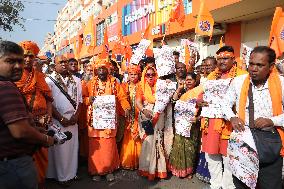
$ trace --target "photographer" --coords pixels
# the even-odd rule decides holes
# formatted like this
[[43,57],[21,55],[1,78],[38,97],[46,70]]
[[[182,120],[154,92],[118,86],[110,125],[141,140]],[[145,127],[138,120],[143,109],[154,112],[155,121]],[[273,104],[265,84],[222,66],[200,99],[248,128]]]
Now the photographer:
[[20,80],[22,76],[24,63],[23,49],[15,43],[7,41],[0,41],[0,176],[0,186],[3,188],[37,188],[37,175],[33,160],[32,159],[32,153],[36,145],[40,145],[48,147],[54,144],[54,139],[40,132],[31,126],[27,105],[24,98],[14,83],[15,82]]

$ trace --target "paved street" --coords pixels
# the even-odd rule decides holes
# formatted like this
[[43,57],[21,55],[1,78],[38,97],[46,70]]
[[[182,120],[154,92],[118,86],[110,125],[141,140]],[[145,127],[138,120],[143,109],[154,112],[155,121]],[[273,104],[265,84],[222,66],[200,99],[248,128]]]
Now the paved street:
[[[81,180],[75,182],[71,185],[70,189],[109,189],[107,188],[116,189],[208,189],[208,185],[200,181],[195,177],[191,180],[185,179],[180,179],[176,177],[172,176],[165,180],[160,180],[150,181],[137,175],[137,171],[132,171],[120,170],[115,173],[116,181],[109,183],[104,180],[97,182],[92,181],[90,176],[88,176],[86,167],[79,168],[79,173]],[[54,181],[47,181],[47,189],[60,189],[61,187]]]

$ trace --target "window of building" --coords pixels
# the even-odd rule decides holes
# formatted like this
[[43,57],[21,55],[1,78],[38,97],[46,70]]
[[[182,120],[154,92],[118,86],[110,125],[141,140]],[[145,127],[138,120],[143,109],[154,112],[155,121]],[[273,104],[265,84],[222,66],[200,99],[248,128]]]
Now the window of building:
[[104,38],[105,22],[106,21],[101,21],[103,22],[98,23],[96,29],[96,45],[98,46],[102,45],[104,39],[102,38]]

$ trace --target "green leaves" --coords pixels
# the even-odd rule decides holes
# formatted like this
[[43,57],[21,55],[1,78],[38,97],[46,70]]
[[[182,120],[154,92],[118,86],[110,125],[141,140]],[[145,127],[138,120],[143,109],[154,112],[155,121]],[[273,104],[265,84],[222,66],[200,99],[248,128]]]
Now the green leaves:
[[23,28],[24,28],[24,25],[22,23],[23,20],[21,16],[20,18],[20,11],[21,13],[24,9],[24,6],[22,2],[18,0],[0,0],[0,30],[9,31],[13,31],[13,27],[16,25],[18,25]]

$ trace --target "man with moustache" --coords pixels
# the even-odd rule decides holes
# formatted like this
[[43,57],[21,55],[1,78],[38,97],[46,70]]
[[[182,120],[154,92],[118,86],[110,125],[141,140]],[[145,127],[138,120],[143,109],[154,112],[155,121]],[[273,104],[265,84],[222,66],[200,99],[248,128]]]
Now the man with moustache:
[[[228,161],[227,152],[228,140],[230,135],[232,131],[232,127],[229,121],[227,121],[221,118],[212,118],[202,117],[201,121],[202,139],[202,151],[205,152],[206,159],[208,162],[208,168],[211,176],[210,183],[212,189],[226,188],[227,189],[233,189],[234,187],[232,176],[232,174],[228,167]],[[248,73],[236,67],[235,63],[234,49],[230,46],[223,46],[216,52],[217,56],[217,68],[213,72],[208,75],[207,79],[210,80],[229,79]],[[199,107],[208,106],[208,103],[203,101],[202,97],[201,100],[197,104]],[[223,94],[227,93],[223,90]]]
[[[15,83],[21,92],[25,97],[30,111],[37,126],[46,129],[47,125],[51,120],[52,114],[52,106],[51,104],[53,100],[50,89],[45,81],[45,75],[40,71],[34,68],[33,66],[36,61],[41,61],[36,57],[39,52],[39,48],[35,42],[29,41],[24,41],[19,44],[24,50],[24,67],[23,74],[20,80]],[[37,169],[38,174],[39,188],[44,188],[45,178],[48,162],[48,148],[40,148],[35,152],[34,157],[35,162]]]
[[126,94],[123,89],[114,77],[109,74],[109,70],[111,63],[107,61],[102,59],[97,62],[96,67],[97,76],[93,77],[88,84],[88,92],[90,109],[89,116],[90,114],[89,121],[88,133],[89,139],[89,149],[88,168],[89,172],[93,177],[93,181],[99,181],[104,174],[108,182],[115,180],[113,173],[115,170],[119,168],[120,163],[116,140],[117,131],[118,127],[116,125],[115,129],[95,129],[93,126],[93,120],[92,107],[93,99],[97,96],[114,95],[116,99],[116,116],[118,113],[119,108],[118,103],[119,103],[124,111],[125,117],[129,117],[131,108]]
[[[283,133],[284,117],[283,110],[284,100],[283,96],[284,90],[284,78],[280,76],[275,67],[276,54],[274,50],[265,46],[258,46],[253,49],[250,56],[248,69],[249,74],[244,75],[234,78],[231,84],[225,99],[225,107],[224,112],[227,118],[231,123],[234,130],[241,133],[246,127],[249,127],[252,133],[259,132],[263,132],[263,140],[270,145],[275,147],[279,145],[279,152],[275,154],[265,154],[270,159],[260,158],[258,177],[258,184],[261,189],[282,189],[281,183],[283,158],[282,159],[283,153],[284,131]],[[249,188],[236,177],[233,177],[234,184],[237,189],[245,189]],[[233,112],[231,107],[236,104],[236,113]],[[256,145],[258,153],[261,151],[260,146]],[[269,135],[270,137],[268,141],[265,137]],[[279,143],[275,142],[278,138]]]
[[0,41],[0,176],[0,186],[5,189],[28,188],[30,189],[37,188],[38,183],[37,178],[36,168],[33,161],[32,155],[35,145],[50,146],[54,144],[54,139],[40,132],[32,126],[32,122],[29,116],[28,110],[29,108],[24,98],[16,86],[13,82],[19,81],[22,76],[24,64],[24,52],[22,48],[15,43],[8,41]]
[[52,91],[52,95],[54,98],[52,109],[53,115],[53,123],[60,127],[62,132],[68,131],[72,133],[72,138],[64,143],[65,144],[55,146],[49,149],[49,161],[48,165],[47,178],[53,178],[57,180],[60,185],[67,186],[71,185],[69,181],[79,178],[76,175],[78,165],[78,127],[77,123],[82,101],[82,88],[80,79],[74,76],[68,72],[68,63],[66,57],[62,56],[56,56],[55,59],[55,70],[50,76],[46,78],[46,81]]

